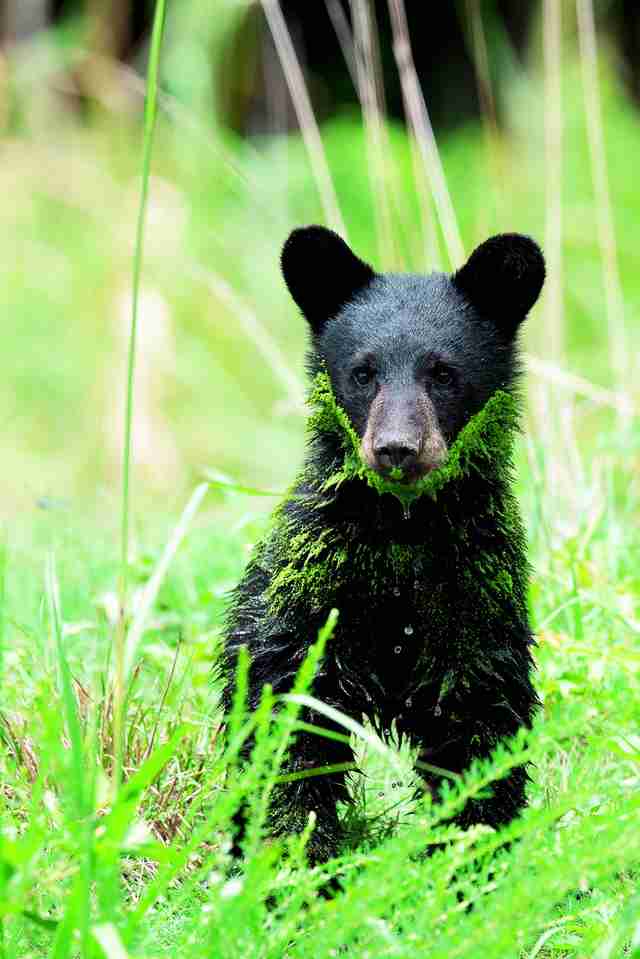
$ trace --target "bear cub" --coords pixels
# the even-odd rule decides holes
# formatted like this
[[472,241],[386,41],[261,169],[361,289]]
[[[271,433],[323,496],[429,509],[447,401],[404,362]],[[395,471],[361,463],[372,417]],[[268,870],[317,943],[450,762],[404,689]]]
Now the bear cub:
[[[532,685],[531,633],[526,600],[528,570],[524,532],[511,487],[512,439],[518,428],[518,329],[540,294],[545,275],[544,257],[533,239],[517,234],[498,235],[481,244],[454,275],[376,274],[338,235],[317,225],[293,231],[282,251],[283,279],[310,328],[308,371],[312,380],[307,455],[291,494],[275,513],[273,525],[254,553],[230,603],[226,626],[224,703],[231,704],[238,647],[245,644],[250,652],[249,707],[257,708],[264,683],[270,683],[275,694],[287,693],[309,648],[334,606],[340,615],[313,686],[314,696],[360,721],[365,715],[383,732],[395,725],[417,747],[423,781],[435,797],[442,782],[438,769],[460,774],[475,758],[486,757],[501,740],[530,725],[538,701]],[[310,862],[322,862],[337,852],[341,836],[336,804],[348,797],[342,766],[354,761],[348,743],[304,732],[297,733],[285,771],[331,770],[280,784],[273,796],[270,827],[274,836],[302,830],[312,809],[317,819],[308,848]],[[525,803],[526,769],[520,766],[492,785],[491,795],[468,802],[457,821],[498,826],[511,820]],[[329,720],[309,712],[303,718],[326,728]]]

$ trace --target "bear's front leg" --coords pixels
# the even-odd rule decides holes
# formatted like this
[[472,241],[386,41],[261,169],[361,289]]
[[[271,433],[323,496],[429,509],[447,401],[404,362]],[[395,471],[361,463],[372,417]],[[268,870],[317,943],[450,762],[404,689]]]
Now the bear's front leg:
[[[342,836],[337,810],[338,803],[349,799],[345,781],[346,773],[354,764],[354,754],[349,744],[305,731],[297,734],[281,771],[281,780],[275,787],[270,806],[269,829],[274,836],[284,836],[302,831],[307,825],[311,811],[317,819],[307,847],[307,856],[311,865],[324,862],[337,854]],[[304,721],[340,733],[345,732],[322,719],[307,713],[302,716]]]
[[[484,669],[480,677],[470,677],[466,674],[463,681],[453,684],[451,691],[435,704],[417,698],[411,710],[402,716],[398,723],[399,728],[418,748],[417,771],[435,799],[449,773],[460,775],[477,759],[487,759],[500,742],[515,735],[521,727],[530,727],[538,700],[529,678],[530,660],[528,649],[519,658],[510,657],[521,666],[510,678],[504,677],[504,670]],[[510,770],[506,776],[491,783],[487,788],[487,798],[471,799],[456,817],[456,821],[465,828],[479,822],[496,828],[509,822],[519,813],[526,803],[525,792],[528,776],[525,765]]]
[[[324,862],[337,854],[342,834],[337,812],[337,803],[350,801],[345,781],[347,772],[354,767],[354,755],[348,741],[338,740],[304,730],[294,733],[288,753],[281,767],[278,779],[270,797],[266,832],[273,837],[284,838],[289,835],[301,833],[308,825],[310,812],[315,814],[315,824],[307,845],[307,859],[311,865]],[[243,805],[234,816],[235,835],[231,854],[239,860],[243,855],[243,843],[250,815],[247,805]],[[344,736],[344,730],[309,710],[304,710],[300,718],[303,722]],[[246,762],[250,759],[251,743],[244,753]]]

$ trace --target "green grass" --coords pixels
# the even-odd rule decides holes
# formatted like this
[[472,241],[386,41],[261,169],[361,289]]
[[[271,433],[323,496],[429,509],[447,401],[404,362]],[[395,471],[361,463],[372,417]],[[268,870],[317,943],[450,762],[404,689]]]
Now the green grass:
[[149,63],[147,74],[141,185],[133,263],[132,304],[127,357],[126,398],[123,427],[124,435],[122,462],[121,530],[120,543],[121,552],[118,597],[119,613],[113,645],[114,676],[113,683],[113,728],[114,750],[113,787],[116,794],[122,779],[123,767],[125,698],[128,694],[127,653],[129,607],[128,602],[130,534],[130,493],[132,462],[135,371],[145,235],[154,139],[157,119],[159,66],[165,22],[166,9],[164,0],[160,0],[156,5],[152,32]]
[[[353,804],[341,810],[348,834],[341,856],[321,870],[305,866],[303,835],[283,845],[263,841],[265,808],[296,719],[294,700],[274,719],[268,690],[257,716],[246,717],[240,700],[223,736],[216,672],[225,592],[237,581],[272,499],[252,494],[287,487],[299,464],[304,432],[296,378],[301,367],[305,332],[277,277],[278,249],[290,227],[322,218],[303,145],[297,136],[247,146],[210,127],[195,105],[205,101],[201,52],[205,30],[222,35],[223,20],[204,24],[194,2],[173,23],[162,69],[163,87],[185,98],[186,108],[163,96],[152,168],[149,134],[104,100],[82,124],[48,101],[56,126],[37,109],[45,79],[73,50],[74,32],[47,35],[14,70],[13,114],[0,181],[13,202],[3,207],[3,348],[0,387],[1,508],[7,519],[0,538],[0,959],[267,957],[399,956],[580,959],[640,956],[640,623],[639,430],[637,416],[621,417],[591,400],[529,376],[527,430],[518,447],[518,488],[532,549],[531,610],[539,639],[537,685],[544,704],[531,737],[504,746],[492,760],[452,784],[440,807],[416,800],[409,748],[381,744],[368,728],[348,724],[363,775],[352,777]],[[470,126],[440,145],[466,248],[501,228],[544,235],[543,95],[534,62],[506,98],[512,131],[500,146],[503,176],[493,174],[481,130]],[[563,315],[564,369],[638,399],[632,370],[622,381],[612,371],[578,63],[568,50],[564,66]],[[640,149],[640,125],[605,67],[602,74],[606,146],[631,357],[639,353],[637,227],[640,210],[633,157]],[[360,116],[336,118],[321,131],[340,202],[357,252],[376,261],[375,212]],[[135,274],[142,278],[136,358],[138,382],[128,395],[133,416],[133,508],[124,538],[119,490],[126,384],[126,347],[131,315],[121,296],[129,290],[143,155],[150,210],[143,271],[139,231]],[[446,816],[525,756],[533,762],[528,811],[507,830],[459,832],[446,825]],[[400,202],[392,211],[399,266],[424,269],[408,141],[402,129],[389,128]],[[127,542],[129,674],[120,758],[112,679],[122,573],[121,542]],[[233,813],[247,796],[254,805],[243,867],[229,860]],[[526,348],[547,359],[543,302],[528,323]],[[257,745],[249,771],[238,769],[238,751],[255,725]],[[307,695],[312,661],[298,683],[298,702]],[[214,478],[208,493],[196,486],[204,474]],[[339,883],[331,899],[321,893],[332,879]]]
[[[258,753],[251,772],[238,776],[234,757],[247,726],[240,713],[226,742],[220,734],[219,684],[209,679],[216,660],[223,592],[235,581],[263,521],[247,510],[254,500],[228,492],[226,505],[195,520],[162,585],[140,653],[127,712],[124,764],[126,783],[112,802],[108,778],[113,762],[112,717],[104,696],[118,569],[118,551],[109,535],[97,539],[93,521],[67,512],[46,513],[20,538],[14,533],[7,542],[0,765],[2,824],[0,890],[5,956],[302,956],[427,954],[432,956],[620,956],[637,931],[640,792],[640,701],[638,529],[630,519],[640,507],[625,461],[614,461],[597,504],[569,534],[547,497],[523,474],[523,496],[537,516],[534,526],[532,602],[539,631],[537,683],[545,704],[529,743],[502,750],[490,766],[475,770],[445,798],[448,811],[526,753],[535,763],[528,811],[509,831],[459,834],[441,822],[442,810],[411,799],[410,755],[377,747],[370,731],[354,736],[364,777],[353,778],[354,807],[343,809],[349,836],[342,858],[315,872],[304,865],[300,841],[286,849],[260,841],[263,809],[289,729],[259,717]],[[247,790],[256,800],[256,825],[241,875],[229,860],[230,816]],[[139,558],[130,571],[139,595],[171,531],[168,523],[150,520],[138,533]],[[96,930],[121,938],[126,954],[97,944]],[[329,901],[317,892],[329,876],[338,876],[342,889]],[[426,860],[419,853],[438,841],[445,846]],[[624,491],[610,499],[605,491],[618,483]]]

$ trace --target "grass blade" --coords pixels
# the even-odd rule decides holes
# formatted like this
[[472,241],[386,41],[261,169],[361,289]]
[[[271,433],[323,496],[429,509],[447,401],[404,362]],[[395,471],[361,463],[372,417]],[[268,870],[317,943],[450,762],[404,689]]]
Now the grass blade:
[[137,226],[133,273],[132,311],[127,366],[126,400],[124,432],[125,436],[122,469],[121,544],[119,588],[119,617],[115,639],[114,735],[115,750],[113,780],[116,789],[122,775],[123,721],[125,690],[125,659],[128,581],[129,530],[130,510],[130,487],[132,439],[133,398],[140,288],[144,249],[144,240],[152,153],[158,103],[158,73],[166,11],[166,0],[158,0],[155,10],[149,62],[145,110],[142,182]]
[[83,763],[82,734],[71,675],[63,644],[59,589],[54,556],[50,553],[47,558],[45,574],[46,590],[50,618],[57,654],[61,680],[63,704],[69,737],[71,744],[73,777],[72,786],[77,814],[79,818],[85,814],[85,797]]
[[130,675],[145,627],[148,616],[156,599],[158,592],[173,558],[186,534],[209,489],[209,483],[202,483],[195,489],[170,537],[151,577],[145,586],[140,604],[127,634],[123,659],[123,672],[125,684]]
[[393,47],[399,74],[407,118],[422,157],[424,170],[432,193],[445,240],[450,263],[453,268],[461,266],[464,260],[464,249],[428,112],[414,63],[407,19],[403,0],[388,0],[393,34]]
[[628,351],[623,309],[623,299],[618,262],[618,256],[608,178],[598,72],[597,40],[592,0],[577,0],[578,30],[590,159],[595,193],[599,242],[603,267],[612,372],[625,383],[628,369]]
[[390,766],[401,775],[403,771],[403,766],[396,752],[385,744],[374,734],[356,720],[331,706],[307,694],[292,693],[282,696],[285,701],[306,707],[322,715],[356,735],[374,751],[387,760]]
[[262,5],[274,40],[294,106],[304,141],[321,198],[327,223],[346,239],[346,227],[340,209],[327,161],[324,148],[301,68],[278,0],[262,0]]
[[92,932],[94,938],[99,945],[106,959],[129,959],[129,954],[122,943],[120,936],[116,928],[112,923],[94,926]]
[[397,267],[391,207],[392,165],[383,106],[383,92],[377,42],[377,32],[374,20],[375,14],[369,0],[350,0],[351,16],[354,27],[354,44],[357,74],[357,88],[362,108],[367,146],[369,177],[374,198],[374,212],[376,220],[379,258],[386,269]]
[[545,144],[546,162],[545,166],[546,200],[545,253],[548,265],[548,275],[545,308],[545,339],[551,360],[558,363],[562,360],[564,352],[562,271],[562,141],[563,126],[561,78],[562,74],[562,13],[560,0],[544,0],[544,53],[545,75]]

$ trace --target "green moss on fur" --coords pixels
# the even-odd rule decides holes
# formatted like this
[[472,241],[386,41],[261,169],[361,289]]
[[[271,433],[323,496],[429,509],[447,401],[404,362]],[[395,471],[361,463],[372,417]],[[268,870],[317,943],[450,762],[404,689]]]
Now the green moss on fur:
[[[372,594],[390,590],[393,583],[412,581],[420,570],[428,571],[438,560],[430,540],[415,547],[392,542],[375,546],[351,540],[348,528],[323,526],[319,529],[301,528],[285,509],[286,502],[275,512],[273,529],[261,549],[266,562],[276,567],[267,592],[268,606],[274,615],[283,612],[289,605],[301,603],[311,613],[319,612],[331,603],[348,578],[367,583]],[[341,468],[323,481],[315,489],[328,495],[349,480],[363,480],[380,495],[390,494],[400,501],[405,512],[418,497],[425,496],[435,500],[443,489],[474,469],[482,473],[490,469],[495,477],[508,478],[514,432],[518,425],[516,401],[504,392],[496,393],[479,413],[469,421],[450,448],[443,465],[412,485],[403,484],[396,474],[386,479],[367,466],[362,459],[360,441],[346,413],[336,401],[327,374],[322,372],[317,375],[310,399],[313,412],[308,425],[310,436],[330,432],[339,436],[345,454]],[[460,578],[471,592],[477,594],[479,615],[493,614],[514,588],[512,576],[505,567],[511,559],[488,552],[471,564],[462,564]],[[515,543],[522,535],[515,501],[508,495],[500,495],[494,507],[494,521]],[[443,614],[436,591],[425,600],[430,608],[423,611],[435,626]],[[453,517],[452,524],[460,552],[465,552],[468,529]],[[315,477],[303,475],[300,479],[312,485]]]
[[294,525],[281,506],[274,515],[274,525],[268,538],[263,547],[269,547],[269,554],[285,559],[283,566],[278,563],[278,568],[271,581],[267,596],[271,610],[275,613],[281,612],[284,605],[293,598],[298,599],[304,596],[309,609],[316,611],[323,607],[342,566],[347,560],[346,551],[338,546],[337,532],[329,526],[317,532]]
[[518,424],[517,404],[512,396],[502,391],[497,391],[479,412],[465,426],[449,449],[445,462],[438,468],[411,484],[403,483],[401,469],[392,470],[388,477],[383,476],[366,464],[362,457],[361,442],[346,413],[335,399],[328,374],[323,371],[317,374],[309,401],[314,410],[309,422],[309,432],[334,433],[340,437],[345,453],[342,467],[323,482],[323,492],[338,487],[347,480],[361,479],[380,494],[389,494],[398,499],[406,512],[417,498],[425,495],[434,499],[443,487],[467,473],[473,459],[493,458],[510,459],[513,434]]

